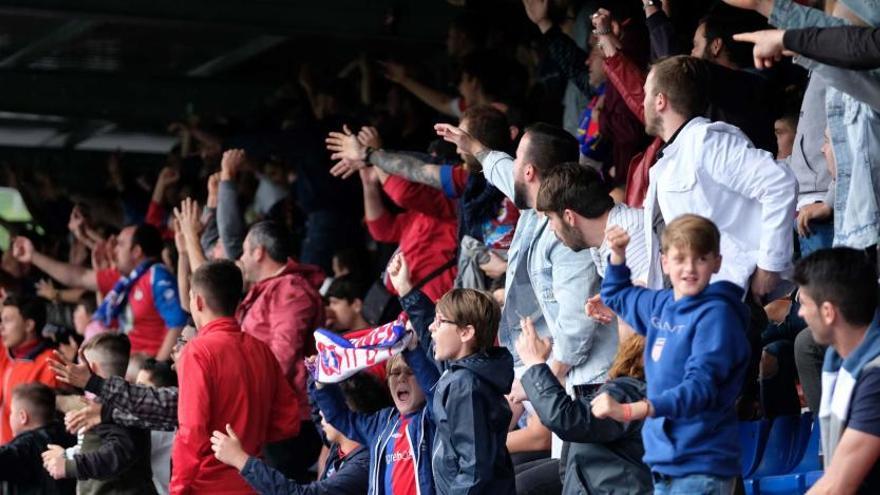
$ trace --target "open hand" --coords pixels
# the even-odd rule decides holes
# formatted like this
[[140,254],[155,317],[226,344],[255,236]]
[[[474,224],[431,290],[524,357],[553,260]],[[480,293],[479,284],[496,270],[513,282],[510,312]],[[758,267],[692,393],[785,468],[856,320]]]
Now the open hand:
[[585,312],[588,317],[602,324],[608,324],[617,316],[602,302],[600,294],[596,294],[588,299],[585,305]]
[[366,150],[367,146],[359,141],[357,136],[353,134],[347,125],[343,125],[343,132],[330,132],[325,140],[327,150],[332,152],[331,159],[336,160],[364,161],[366,157]]
[[79,353],[79,363],[74,363],[57,350],[53,352],[53,356],[47,361],[50,368],[55,374],[58,381],[71,385],[78,388],[84,388],[91,376],[92,372],[88,361],[80,348]]
[[479,152],[488,150],[482,143],[465,131],[460,128],[450,124],[435,124],[434,128],[437,135],[446,141],[457,145],[457,151],[476,156]]
[[178,223],[180,230],[185,238],[197,240],[202,227],[200,216],[200,209],[198,204],[193,198],[185,198],[179,207],[174,209],[174,215]]
[[247,462],[249,456],[243,449],[239,438],[228,423],[225,428],[227,430],[225,434],[219,431],[214,431],[211,439],[211,447],[216,458],[220,461],[241,471]]
[[528,366],[545,363],[550,356],[552,345],[549,338],[541,338],[538,334],[530,318],[526,317],[521,320],[521,324],[522,330],[515,344],[515,348],[523,363]]
[[365,126],[360,129],[357,136],[358,142],[363,145],[375,149],[380,149],[382,146],[382,141],[377,129],[371,126]]

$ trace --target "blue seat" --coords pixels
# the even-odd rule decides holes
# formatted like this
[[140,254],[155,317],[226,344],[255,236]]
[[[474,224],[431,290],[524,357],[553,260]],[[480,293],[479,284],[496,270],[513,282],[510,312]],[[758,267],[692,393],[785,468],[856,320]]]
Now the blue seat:
[[805,473],[805,489],[808,489],[814,485],[818,479],[822,477],[824,471],[813,471]]
[[812,471],[822,471],[822,466],[820,460],[819,454],[821,443],[821,430],[818,422],[809,417],[809,424],[811,428],[808,439],[804,447],[804,450],[797,465],[790,470],[790,473],[806,473]]
[[[784,430],[791,426],[781,422],[772,425],[763,459],[753,475],[758,479],[754,481],[755,491],[760,491],[761,495],[799,495],[805,492],[805,473],[820,469],[819,461],[820,429],[809,412],[799,417],[794,434],[797,438],[790,442],[780,441],[779,435],[785,434]],[[781,464],[782,457],[788,457],[785,461],[789,466],[784,472],[771,475],[765,473],[774,470],[772,464]],[[792,448],[790,455],[784,456],[778,452],[774,454],[770,451],[780,447],[785,448]]]
[[757,468],[762,456],[767,440],[767,435],[771,424],[765,420],[758,420],[760,421],[738,422],[741,451],[741,461],[742,475],[744,479],[749,477]]
[[803,417],[799,416],[781,416],[774,419],[768,435],[768,439],[759,464],[751,476],[755,478],[759,478],[790,473],[800,462],[811,435],[812,415]]
[[758,485],[757,480],[751,479],[743,479],[743,486],[745,495],[759,495],[759,489]]
[[757,481],[761,495],[802,495],[805,491],[805,473],[796,473],[790,474],[765,477]]

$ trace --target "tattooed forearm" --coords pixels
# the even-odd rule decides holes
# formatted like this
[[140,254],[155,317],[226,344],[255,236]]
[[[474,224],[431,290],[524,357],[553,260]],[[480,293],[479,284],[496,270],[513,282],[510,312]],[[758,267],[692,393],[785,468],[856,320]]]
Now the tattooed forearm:
[[410,181],[426,185],[437,188],[441,188],[440,173],[440,167],[436,165],[426,163],[414,157],[409,155],[381,150],[377,150],[370,155],[369,159],[370,163],[390,174],[399,176]]

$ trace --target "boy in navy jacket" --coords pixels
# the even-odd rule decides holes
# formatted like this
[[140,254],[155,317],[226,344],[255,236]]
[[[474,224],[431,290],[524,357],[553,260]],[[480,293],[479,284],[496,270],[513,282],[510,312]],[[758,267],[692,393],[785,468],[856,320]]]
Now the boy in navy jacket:
[[746,333],[750,313],[742,301],[743,289],[727,281],[710,283],[710,279],[721,267],[719,230],[711,221],[696,215],[683,215],[669,223],[662,237],[662,268],[671,280],[672,290],[655,291],[633,286],[625,262],[625,250],[630,238],[620,227],[611,227],[605,237],[612,251],[601,293],[603,302],[639,333],[646,336],[645,367],[648,394],[646,400],[622,405],[606,394],[597,395],[592,404],[594,415],[625,422],[646,418],[642,432],[645,449],[644,461],[651,467],[655,483],[655,494],[678,493],[731,493],[740,469],[737,421],[734,406],[744,378],[750,354]]
[[399,254],[389,263],[389,273],[418,337],[419,349],[413,350],[433,358],[443,372],[433,391],[429,419],[436,424],[436,433],[432,456],[435,487],[438,494],[488,494],[495,495],[515,493],[515,475],[506,445],[507,434],[512,414],[505,396],[509,394],[513,380],[513,357],[507,349],[494,346],[500,318],[499,305],[487,293],[471,289],[454,289],[443,295],[436,305],[421,291],[413,289],[404,257]]

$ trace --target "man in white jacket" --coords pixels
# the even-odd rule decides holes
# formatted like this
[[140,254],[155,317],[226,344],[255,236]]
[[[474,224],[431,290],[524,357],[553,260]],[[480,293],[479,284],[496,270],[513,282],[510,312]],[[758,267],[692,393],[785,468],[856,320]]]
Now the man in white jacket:
[[[644,113],[647,133],[661,138],[665,143],[649,173],[649,186],[644,205],[646,226],[670,222],[682,214],[695,214],[711,219],[721,232],[722,266],[712,281],[728,280],[743,289],[752,314],[748,336],[751,343],[751,360],[738,406],[739,417],[747,420],[757,412],[758,383],[757,378],[761,354],[761,333],[768,323],[762,305],[778,296],[783,274],[790,273],[793,253],[793,231],[798,187],[794,174],[786,167],[778,165],[769,152],[756,148],[739,128],[722,122],[711,122],[705,118],[707,77],[704,62],[693,57],[679,56],[663,60],[652,67],[645,84]],[[647,253],[655,250],[655,235],[646,227]],[[651,273],[661,268],[652,262]]]
[[[755,299],[764,298],[776,288],[783,273],[790,270],[793,250],[792,228],[796,206],[797,186],[795,177],[788,169],[777,164],[769,152],[755,148],[747,137],[736,127],[701,117],[707,104],[705,88],[707,82],[702,61],[688,56],[667,58],[653,66],[646,80],[644,108],[647,132],[664,140],[665,144],[650,172],[645,208],[646,224],[652,225],[658,212],[666,223],[685,213],[701,215],[713,221],[721,232],[722,267],[712,281],[726,280],[739,285]],[[653,243],[653,237],[647,234],[645,242]]]

